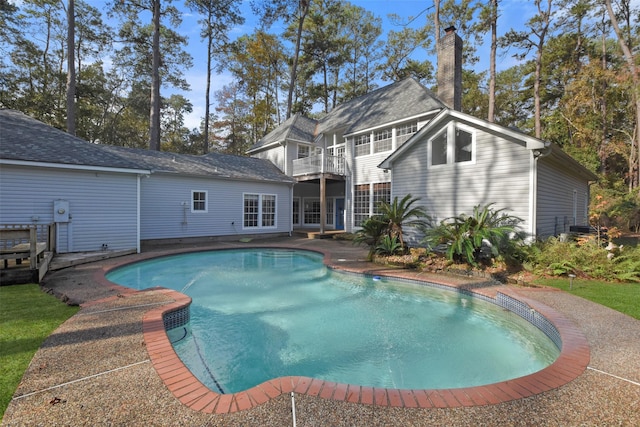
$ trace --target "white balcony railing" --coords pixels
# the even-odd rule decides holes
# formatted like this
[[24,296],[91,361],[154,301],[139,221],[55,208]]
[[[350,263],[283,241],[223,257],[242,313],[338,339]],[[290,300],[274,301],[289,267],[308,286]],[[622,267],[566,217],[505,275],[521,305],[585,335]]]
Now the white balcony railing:
[[342,176],[346,175],[346,165],[344,157],[330,156],[324,156],[324,163],[322,155],[315,155],[309,157],[293,160],[293,176],[318,173],[328,173]]

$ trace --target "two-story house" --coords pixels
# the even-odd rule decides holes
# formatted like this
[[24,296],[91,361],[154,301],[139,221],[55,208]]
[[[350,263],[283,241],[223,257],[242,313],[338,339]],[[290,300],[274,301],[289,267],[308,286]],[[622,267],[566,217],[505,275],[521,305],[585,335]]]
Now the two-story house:
[[435,220],[471,212],[475,205],[493,203],[496,209],[504,208],[523,220],[522,227],[532,236],[543,237],[569,231],[569,225],[588,225],[589,183],[598,178],[553,144],[461,112],[461,40],[451,28],[438,47],[438,96],[411,78],[386,86],[338,106],[319,121],[296,114],[263,138],[248,151],[250,155],[271,161],[286,174],[296,179],[292,209],[293,227],[318,229],[355,231],[365,219],[376,213],[378,202],[410,194],[421,199],[420,203]]

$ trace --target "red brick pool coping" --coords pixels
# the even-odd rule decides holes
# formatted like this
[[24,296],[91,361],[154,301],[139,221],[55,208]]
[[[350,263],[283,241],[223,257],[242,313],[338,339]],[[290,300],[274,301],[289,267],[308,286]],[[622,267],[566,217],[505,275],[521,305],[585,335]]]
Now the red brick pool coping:
[[[538,302],[531,300],[508,289],[499,291],[526,304],[549,320],[558,330],[562,343],[561,353],[552,365],[532,374],[498,383],[464,388],[419,390],[411,389],[391,389],[345,384],[298,376],[281,377],[270,380],[244,391],[231,394],[216,393],[200,382],[183,363],[174,350],[166,332],[163,318],[165,314],[187,307],[191,302],[191,298],[174,290],[156,287],[155,292],[161,292],[175,301],[145,313],[143,320],[143,331],[145,344],[151,361],[162,381],[178,400],[192,409],[206,413],[230,413],[253,408],[283,394],[296,393],[329,399],[370,405],[407,408],[449,408],[491,405],[529,397],[563,386],[581,375],[586,369],[590,360],[589,344],[582,332],[560,313]],[[399,270],[396,276],[404,276]]]

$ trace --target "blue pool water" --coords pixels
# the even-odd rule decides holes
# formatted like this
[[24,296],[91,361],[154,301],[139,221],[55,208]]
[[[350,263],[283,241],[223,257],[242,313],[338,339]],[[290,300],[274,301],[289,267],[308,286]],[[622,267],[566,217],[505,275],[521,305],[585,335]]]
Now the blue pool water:
[[212,390],[228,393],[241,391],[273,378],[300,375],[331,381],[378,387],[412,389],[465,387],[493,383],[533,373],[551,364],[558,357],[559,349],[538,329],[518,316],[493,304],[455,292],[412,283],[340,273],[324,267],[320,254],[303,251],[258,249],[202,252],[165,257],[129,265],[109,273],[106,277],[112,282],[138,289],[161,286],[177,290],[192,297],[191,320],[187,328],[170,331],[178,355],[193,373]]

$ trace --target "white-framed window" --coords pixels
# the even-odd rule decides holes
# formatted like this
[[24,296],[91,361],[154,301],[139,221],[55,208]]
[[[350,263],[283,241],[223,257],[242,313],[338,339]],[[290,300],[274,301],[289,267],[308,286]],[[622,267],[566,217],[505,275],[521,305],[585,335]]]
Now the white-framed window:
[[298,153],[297,158],[299,159],[303,158],[307,158],[314,155],[318,155],[321,154],[322,149],[319,147],[312,147],[307,145],[299,144],[298,145]]
[[361,226],[364,221],[370,217],[380,213],[378,207],[380,202],[383,201],[390,204],[391,192],[391,182],[381,182],[383,183],[363,184],[354,186],[354,226]]
[[361,226],[364,221],[369,218],[370,200],[370,184],[364,184],[362,185],[356,185],[354,188],[354,226]]
[[262,227],[275,227],[276,221],[276,216],[275,218],[276,210],[276,195],[262,195],[262,222]]
[[387,128],[380,130],[374,132],[373,141],[374,139],[373,148],[374,153],[377,153],[392,150],[392,128]]
[[386,182],[382,183],[373,183],[373,210],[372,215],[376,215],[380,214],[379,208],[380,202],[384,202],[390,205],[391,199],[391,182]]
[[276,203],[277,199],[276,195],[270,194],[253,194],[245,193],[243,196],[243,228],[271,228],[276,227]]
[[321,206],[319,198],[304,198],[303,215],[303,220],[305,225],[314,224],[320,224],[320,208]]
[[292,212],[292,220],[293,224],[298,225],[300,224],[300,199],[299,197],[295,197],[294,199],[293,197]]
[[359,135],[354,138],[354,144],[355,156],[361,156],[370,154],[370,134],[366,134],[362,135]]
[[298,159],[310,157],[310,147],[306,145],[304,145],[298,144],[298,152],[297,157]]
[[471,128],[460,124],[450,123],[447,127],[433,137],[429,142],[429,146],[430,166],[436,166],[457,163],[475,163],[475,131]]
[[205,213],[208,211],[207,196],[207,191],[192,190],[192,194],[191,213]]
[[326,211],[325,224],[328,225],[333,225],[334,223],[334,200],[335,199],[331,198],[326,200]]
[[408,140],[411,136],[417,132],[417,122],[408,123],[403,125],[399,125],[396,129],[396,144],[398,147]]
[[456,163],[467,162],[471,162],[474,157],[474,134],[462,128],[457,126],[455,129],[455,153],[454,160]]
[[430,152],[431,156],[431,165],[435,166],[445,164],[447,163],[448,145],[447,137],[448,133],[446,129],[434,137],[431,141],[431,148]]

